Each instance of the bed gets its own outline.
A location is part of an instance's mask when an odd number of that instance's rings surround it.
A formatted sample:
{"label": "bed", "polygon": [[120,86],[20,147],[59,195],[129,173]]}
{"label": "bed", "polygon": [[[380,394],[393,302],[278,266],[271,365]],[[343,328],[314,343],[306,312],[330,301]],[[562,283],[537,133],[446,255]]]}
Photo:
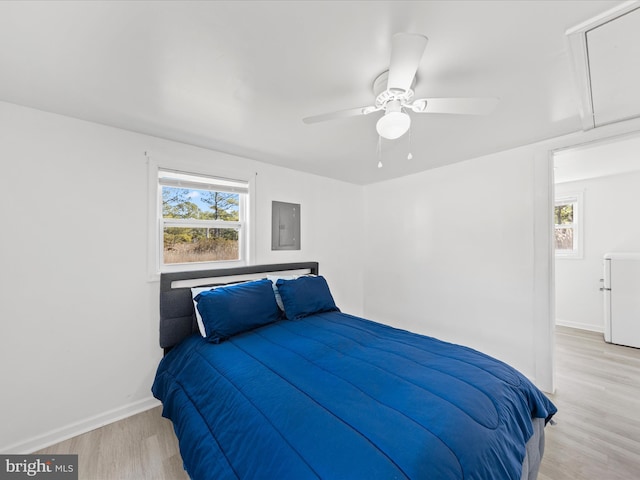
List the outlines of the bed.
{"label": "bed", "polygon": [[529,479],[536,479],[544,447],[544,427],[556,411],[555,405],[524,376],[504,363],[472,349],[397,329],[339,311],[315,261],[162,275],[160,293],[160,344],[165,350],[151,391],[163,404],[163,415],[173,422],[185,469],[196,480],[219,479]]}

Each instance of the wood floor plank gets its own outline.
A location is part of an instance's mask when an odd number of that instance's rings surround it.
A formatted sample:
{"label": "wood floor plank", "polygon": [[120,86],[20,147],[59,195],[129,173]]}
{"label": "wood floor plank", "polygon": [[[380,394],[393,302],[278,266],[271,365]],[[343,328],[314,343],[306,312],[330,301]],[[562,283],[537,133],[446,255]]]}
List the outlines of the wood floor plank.
{"label": "wood floor plank", "polygon": [[[559,409],[555,419],[557,424],[547,426],[545,452],[538,480],[627,480],[640,478],[640,349],[606,344],[600,334],[558,326],[556,333],[556,394],[550,396]],[[186,480],[188,476],[183,469],[177,441],[170,421],[161,417],[161,408],[158,407],[52,446],[36,453],[50,454],[77,453],[79,457],[79,480]]]}

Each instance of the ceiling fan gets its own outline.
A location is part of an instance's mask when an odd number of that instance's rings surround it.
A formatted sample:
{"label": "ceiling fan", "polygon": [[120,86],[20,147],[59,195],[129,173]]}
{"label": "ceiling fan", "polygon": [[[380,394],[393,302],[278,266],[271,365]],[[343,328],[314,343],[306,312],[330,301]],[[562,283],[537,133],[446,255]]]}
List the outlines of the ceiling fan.
{"label": "ceiling fan", "polygon": [[411,119],[407,111],[411,110],[415,113],[435,113],[481,115],[487,115],[493,111],[498,102],[499,98],[413,98],[417,70],[428,40],[424,35],[410,33],[398,33],[393,35],[389,70],[385,71],[374,80],[373,87],[376,102],[372,105],[303,118],[303,123],[310,124],[335,119],[370,114],[384,109],[384,115],[377,121],[376,130],[380,136],[387,139],[397,139],[409,130]]}

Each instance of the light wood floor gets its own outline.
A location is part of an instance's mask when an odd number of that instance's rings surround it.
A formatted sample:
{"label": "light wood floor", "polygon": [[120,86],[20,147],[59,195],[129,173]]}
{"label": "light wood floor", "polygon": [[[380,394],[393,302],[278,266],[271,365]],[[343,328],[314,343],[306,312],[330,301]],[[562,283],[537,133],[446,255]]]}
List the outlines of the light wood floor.
{"label": "light wood floor", "polygon": [[[546,448],[538,480],[627,480],[640,478],[640,349],[605,344],[601,334],[566,328],[558,326],[556,350],[556,394],[550,396],[560,410],[555,419],[557,424],[546,428]],[[180,480],[188,478],[182,467],[176,439],[170,422],[162,417],[159,407],[57,444],[36,453],[51,454],[77,453],[79,457],[79,480]]]}
{"label": "light wood floor", "polygon": [[559,411],[555,418],[558,424],[546,427],[546,447],[538,480],[628,480],[640,478],[640,349],[604,343],[602,334],[561,327],[556,328],[556,394],[551,396]]}
{"label": "light wood floor", "polygon": [[161,406],[62,442],[35,453],[44,454],[78,454],[78,480],[188,480],[189,478],[183,468],[177,442],[171,422],[161,416]]}

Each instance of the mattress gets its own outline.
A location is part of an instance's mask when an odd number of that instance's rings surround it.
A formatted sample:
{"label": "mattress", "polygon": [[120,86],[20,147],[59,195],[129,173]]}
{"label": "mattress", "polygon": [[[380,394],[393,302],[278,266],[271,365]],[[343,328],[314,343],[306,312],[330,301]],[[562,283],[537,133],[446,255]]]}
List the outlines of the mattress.
{"label": "mattress", "polygon": [[163,415],[173,421],[186,471],[195,479],[363,479],[512,479],[531,478],[528,463],[523,471],[527,441],[532,451],[540,451],[540,435],[534,436],[534,418],[544,425],[557,409],[526,377],[504,363],[472,349],[397,329],[339,312],[318,313],[298,320],[282,320],[235,336],[218,344],[209,343],[200,336],[192,335],[169,352],[160,363],[152,389],[155,396],[163,402]]}

